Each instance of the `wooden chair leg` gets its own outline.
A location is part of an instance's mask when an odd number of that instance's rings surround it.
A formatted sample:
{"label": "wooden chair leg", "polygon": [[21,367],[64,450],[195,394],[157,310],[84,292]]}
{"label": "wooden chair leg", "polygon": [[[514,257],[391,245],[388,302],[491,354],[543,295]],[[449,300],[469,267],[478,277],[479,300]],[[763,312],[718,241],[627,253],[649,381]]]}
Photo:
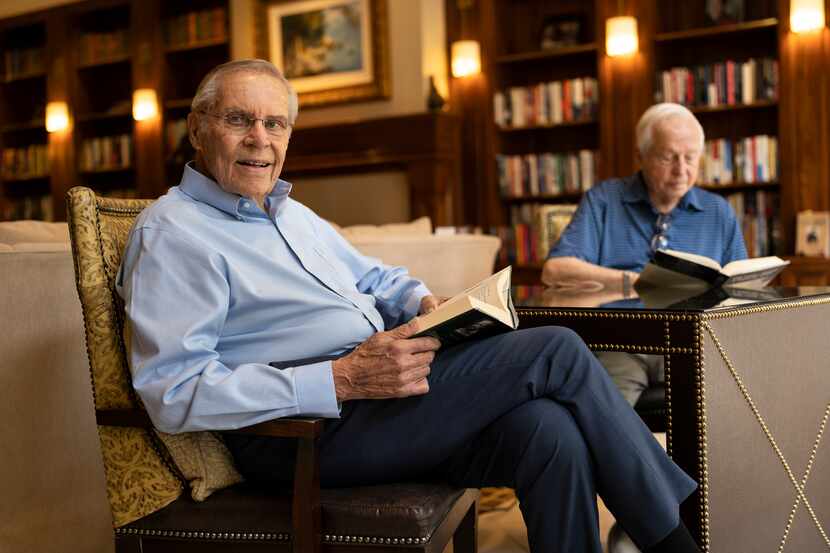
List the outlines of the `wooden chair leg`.
{"label": "wooden chair leg", "polygon": [[456,530],[453,536],[453,551],[456,553],[477,553],[477,531],[478,499],[471,506]]}

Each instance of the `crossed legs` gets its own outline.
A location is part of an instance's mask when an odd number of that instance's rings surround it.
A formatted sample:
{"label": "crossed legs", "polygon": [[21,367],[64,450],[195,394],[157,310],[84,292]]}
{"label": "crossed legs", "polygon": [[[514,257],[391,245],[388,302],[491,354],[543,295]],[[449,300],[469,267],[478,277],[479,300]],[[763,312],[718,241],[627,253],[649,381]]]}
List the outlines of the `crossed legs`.
{"label": "crossed legs", "polygon": [[[324,486],[346,486],[438,477],[465,487],[514,486],[520,500],[533,551],[600,551],[595,496],[598,491],[616,518],[640,545],[649,546],[661,540],[679,524],[678,504],[694,490],[695,483],[673,464],[614,386],[602,366],[573,332],[553,326],[509,333],[442,351],[433,362],[429,394],[397,400],[356,401],[344,403],[340,419],[329,421],[321,441],[321,479]],[[228,434],[227,441],[241,471],[252,480],[279,482],[290,478],[293,449],[283,440]]]}

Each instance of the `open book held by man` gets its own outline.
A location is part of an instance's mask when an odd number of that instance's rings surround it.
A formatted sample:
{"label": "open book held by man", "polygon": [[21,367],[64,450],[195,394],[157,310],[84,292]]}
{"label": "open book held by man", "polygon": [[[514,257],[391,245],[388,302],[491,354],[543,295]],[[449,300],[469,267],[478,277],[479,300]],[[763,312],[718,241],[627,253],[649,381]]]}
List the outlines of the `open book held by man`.
{"label": "open book held by man", "polygon": [[656,250],[653,258],[642,271],[636,284],[637,288],[652,287],[667,287],[708,288],[725,286],[760,287],[768,283],[790,263],[776,256],[771,256],[733,261],[722,267],[714,260],[705,256],[667,249]]}
{"label": "open book held by man", "polygon": [[477,339],[517,328],[518,320],[510,292],[511,284],[511,266],[500,271],[442,303],[438,308],[426,315],[418,316],[419,332],[415,336],[431,336],[436,338],[446,347],[474,337]]}

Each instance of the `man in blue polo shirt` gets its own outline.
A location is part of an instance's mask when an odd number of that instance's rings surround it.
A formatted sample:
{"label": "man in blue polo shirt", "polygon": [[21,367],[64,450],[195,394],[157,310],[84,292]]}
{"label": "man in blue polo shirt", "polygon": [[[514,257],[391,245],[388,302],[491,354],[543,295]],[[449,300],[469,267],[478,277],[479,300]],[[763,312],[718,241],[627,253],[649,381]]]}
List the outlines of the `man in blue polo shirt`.
{"label": "man in blue polo shirt", "polygon": [[[624,297],[630,296],[633,285],[656,249],[667,248],[704,255],[724,264],[747,256],[741,232],[734,213],[728,203],[720,196],[695,187],[704,141],[703,129],[692,113],[680,104],[662,103],[650,107],[641,117],[636,128],[637,156],[641,171],[631,176],[604,181],[586,193],[573,219],[549,254],[542,273],[542,281],[549,286],[569,286],[575,283],[593,282],[596,287],[620,291]],[[602,352],[597,355],[628,402],[633,405],[650,382],[664,380],[663,356],[634,355],[618,352]]]}

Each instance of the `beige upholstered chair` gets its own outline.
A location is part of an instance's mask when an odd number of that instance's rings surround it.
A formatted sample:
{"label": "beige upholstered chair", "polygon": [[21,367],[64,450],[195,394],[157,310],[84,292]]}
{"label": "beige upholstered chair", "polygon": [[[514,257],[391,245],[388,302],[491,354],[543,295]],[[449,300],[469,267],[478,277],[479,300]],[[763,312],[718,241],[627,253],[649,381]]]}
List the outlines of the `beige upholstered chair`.
{"label": "beige upholstered chair", "polygon": [[151,201],[102,198],[85,188],[77,187],[68,192],[68,214],[77,286],[83,312],[97,421],[118,551],[357,551],[370,548],[372,552],[412,551],[441,552],[452,538],[457,553],[473,553],[476,548],[476,511],[478,492],[436,484],[406,483],[361,488],[319,489],[318,439],[325,422],[321,419],[282,419],[249,427],[241,432],[297,438],[299,442],[293,493],[265,492],[243,483],[218,491],[201,503],[182,493],[187,488],[180,470],[152,426],[132,388],[126,357],[123,304],[114,290],[114,281],[129,230],[136,216]]}

